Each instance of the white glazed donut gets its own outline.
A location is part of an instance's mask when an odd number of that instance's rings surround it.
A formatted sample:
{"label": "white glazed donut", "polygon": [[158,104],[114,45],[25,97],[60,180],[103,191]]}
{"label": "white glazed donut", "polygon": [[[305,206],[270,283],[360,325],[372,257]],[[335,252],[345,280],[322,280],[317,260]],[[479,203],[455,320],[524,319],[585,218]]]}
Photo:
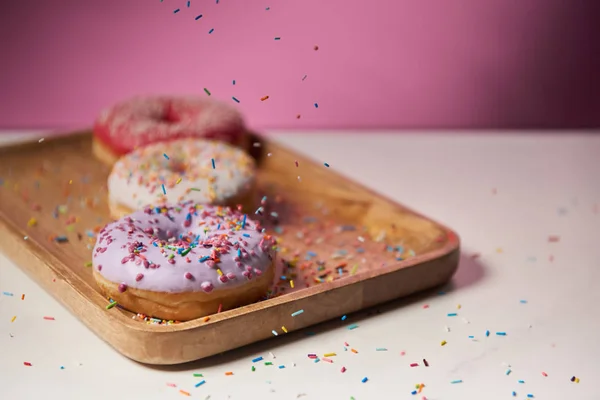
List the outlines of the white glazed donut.
{"label": "white glazed donut", "polygon": [[117,219],[136,210],[142,209],[149,204],[174,204],[186,201],[192,201],[199,204],[224,205],[233,207],[240,205],[247,207],[251,206],[256,169],[254,159],[242,150],[221,142],[201,139],[181,139],[173,141],[153,144],[134,151],[122,157],[114,166],[108,178],[109,204],[112,217]]}

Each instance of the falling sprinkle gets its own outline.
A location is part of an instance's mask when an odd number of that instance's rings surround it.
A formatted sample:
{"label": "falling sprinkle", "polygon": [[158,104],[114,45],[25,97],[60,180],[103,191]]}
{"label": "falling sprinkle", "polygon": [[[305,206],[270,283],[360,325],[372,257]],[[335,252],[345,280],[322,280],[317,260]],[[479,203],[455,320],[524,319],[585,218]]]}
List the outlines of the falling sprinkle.
{"label": "falling sprinkle", "polygon": [[44,138],[40,138],[42,139],[39,139],[38,143],[40,143],[44,141]]}
{"label": "falling sprinkle", "polygon": [[162,188],[163,194],[167,195],[166,194],[166,190],[164,184],[161,185]]}
{"label": "falling sprinkle", "polygon": [[213,159],[215,158],[211,159],[212,167],[214,169],[216,169],[215,160]]}
{"label": "falling sprinkle", "polygon": [[174,12],[175,15],[177,13],[181,10],[179,9],[175,9]]}
{"label": "falling sprinkle", "polygon": [[274,40],[280,40],[280,37],[275,37]]}
{"label": "falling sprinkle", "polygon": [[303,82],[307,77],[307,75],[304,75],[302,79]]}
{"label": "falling sprinkle", "polygon": [[268,95],[266,96],[261,97],[261,99],[259,100],[264,101],[270,98],[269,97]]}
{"label": "falling sprinkle", "polygon": [[300,310],[299,310],[295,312],[294,312],[290,315],[293,317],[295,317],[303,313],[305,311],[302,309]]}
{"label": "falling sprinkle", "polygon": [[214,30],[214,28],[211,28],[208,33],[211,34],[212,34],[212,33]]}
{"label": "falling sprinkle", "polygon": [[118,302],[112,301],[106,306],[106,310],[108,310],[116,306]]}
{"label": "falling sprinkle", "polygon": [[325,162],[324,165],[324,166],[329,168],[331,166],[329,164]]}
{"label": "falling sprinkle", "polygon": [[187,1],[187,6],[189,9],[191,2],[190,1]]}
{"label": "falling sprinkle", "polygon": [[272,334],[275,336],[278,336],[278,333],[274,330],[272,330]]}
{"label": "falling sprinkle", "polygon": [[240,100],[239,100],[235,97],[232,96],[232,98],[236,103],[240,103]]}
{"label": "falling sprinkle", "polygon": [[318,103],[314,103],[314,107],[317,108],[319,107]]}
{"label": "falling sprinkle", "polygon": [[171,159],[167,156],[169,155],[164,154],[163,155],[165,159],[169,160]]}
{"label": "falling sprinkle", "polygon": [[200,20],[198,19],[202,18],[203,15],[202,14],[198,15],[196,18],[195,16],[195,20]]}

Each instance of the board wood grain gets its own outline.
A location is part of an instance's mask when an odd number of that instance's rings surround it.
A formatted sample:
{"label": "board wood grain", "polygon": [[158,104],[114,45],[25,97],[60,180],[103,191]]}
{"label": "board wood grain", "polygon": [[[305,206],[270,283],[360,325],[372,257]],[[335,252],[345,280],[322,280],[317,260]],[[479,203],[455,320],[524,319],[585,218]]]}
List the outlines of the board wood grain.
{"label": "board wood grain", "polygon": [[[0,249],[94,332],[123,355],[142,363],[167,365],[192,361],[272,337],[274,330],[281,335],[293,331],[442,284],[448,281],[457,269],[459,256],[459,238],[452,230],[369,190],[328,168],[260,136],[252,135],[252,152],[259,166],[258,181],[259,195],[272,199],[263,217],[265,223],[280,240],[278,257],[284,269],[277,278],[270,298],[248,306],[213,314],[208,321],[201,319],[178,323],[157,323],[118,307],[107,310],[108,300],[102,296],[92,277],[90,262],[96,232],[109,221],[105,183],[110,169],[92,156],[92,137],[88,131],[43,141],[14,145],[0,149]],[[304,257],[306,253],[319,255],[320,260]],[[291,317],[297,310],[305,310],[301,315]]]}

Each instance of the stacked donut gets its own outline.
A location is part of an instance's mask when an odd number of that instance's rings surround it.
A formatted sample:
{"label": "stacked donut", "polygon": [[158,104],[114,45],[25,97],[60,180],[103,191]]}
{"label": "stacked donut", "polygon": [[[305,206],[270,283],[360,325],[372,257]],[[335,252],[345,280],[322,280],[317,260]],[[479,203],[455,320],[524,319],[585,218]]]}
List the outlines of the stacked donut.
{"label": "stacked donut", "polygon": [[116,220],[101,231],[93,251],[93,275],[102,293],[130,311],[168,320],[189,320],[257,301],[268,292],[274,277],[274,247],[272,238],[264,233],[258,224],[241,211],[253,205],[256,167],[254,159],[244,151],[246,136],[242,118],[236,110],[217,102],[197,99],[153,97],[135,99],[120,103],[103,113],[95,124],[93,151],[99,159],[113,166],[108,181],[110,213]]}

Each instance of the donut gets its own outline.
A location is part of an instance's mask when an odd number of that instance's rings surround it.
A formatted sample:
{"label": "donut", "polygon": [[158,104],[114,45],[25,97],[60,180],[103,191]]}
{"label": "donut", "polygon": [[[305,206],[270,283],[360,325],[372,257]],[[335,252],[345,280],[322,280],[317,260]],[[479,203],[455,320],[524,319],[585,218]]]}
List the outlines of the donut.
{"label": "donut", "polygon": [[273,284],[274,272],[274,240],[263,232],[259,224],[241,213],[226,207],[210,206],[189,202],[183,204],[161,207],[149,207],[109,224],[100,231],[93,252],[93,276],[102,293],[129,311],[166,320],[185,321],[205,316],[258,301],[266,295]]}
{"label": "donut", "polygon": [[120,158],[110,172],[107,183],[110,213],[113,218],[118,219],[137,210],[143,209],[147,204],[173,204],[189,201],[204,204],[251,207],[254,195],[254,187],[256,166],[254,159],[242,150],[221,142],[209,140],[188,138],[161,143],[157,143],[136,150]]}
{"label": "donut", "polygon": [[234,108],[217,101],[206,98],[155,96],[137,97],[121,102],[102,112],[95,122],[93,130],[93,153],[100,160],[110,165],[117,161],[118,157],[128,153],[139,147],[183,137],[196,137],[220,140],[243,148],[246,144],[245,126],[241,114]]}

